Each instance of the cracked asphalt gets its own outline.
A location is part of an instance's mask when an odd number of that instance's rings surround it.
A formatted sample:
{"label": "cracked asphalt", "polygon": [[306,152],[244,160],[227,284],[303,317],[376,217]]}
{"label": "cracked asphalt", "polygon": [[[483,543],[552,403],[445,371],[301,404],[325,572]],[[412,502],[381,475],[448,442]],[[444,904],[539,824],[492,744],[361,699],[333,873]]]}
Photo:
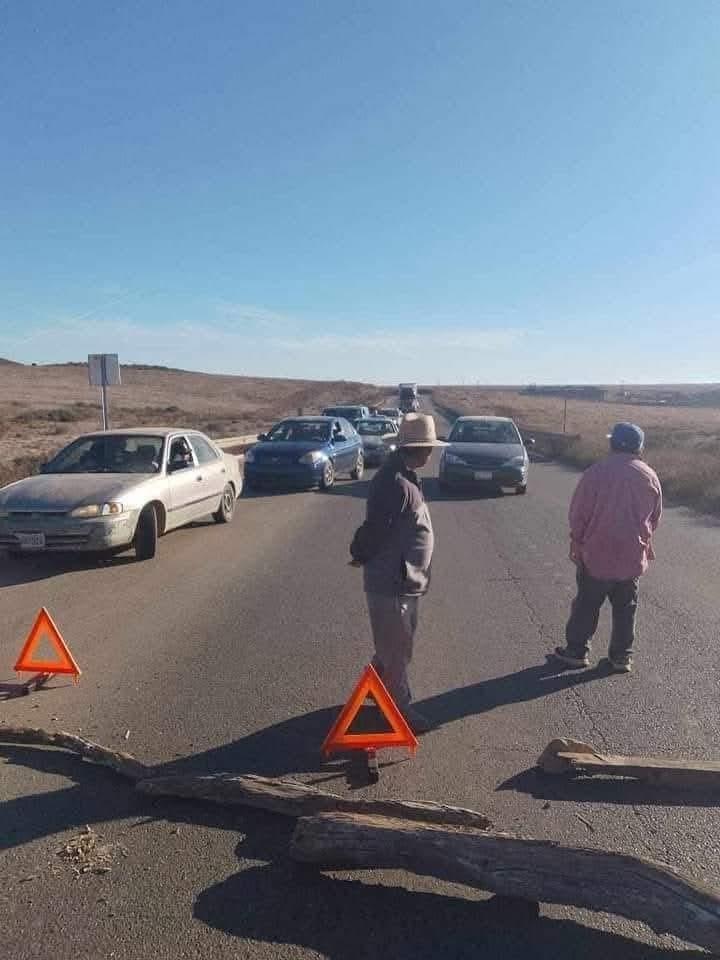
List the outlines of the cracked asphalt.
{"label": "cracked asphalt", "polygon": [[[447,801],[480,809],[503,831],[651,856],[720,887],[717,805],[711,798],[688,798],[618,781],[574,782],[537,776],[534,761],[551,738],[568,735],[614,752],[717,759],[720,528],[713,522],[670,507],[657,538],[658,561],[643,582],[635,674],[609,677],[601,668],[563,674],[547,664],[545,656],[561,639],[573,588],[573,569],[567,560],[566,508],[578,474],[553,464],[535,463],[527,497],[442,497],[431,475],[425,484],[437,537],[433,585],[423,606],[412,676],[417,706],[438,724],[412,760],[387,752],[379,784],[361,793]],[[340,482],[333,492],[254,496],[241,501],[233,526],[198,525],[163,538],[156,561],[145,565],[123,558],[103,566],[59,560],[0,561],[3,672],[9,680],[14,656],[40,604],[49,607],[84,672],[79,686],[58,682],[46,692],[1,703],[2,720],[72,730],[172,771],[232,771],[297,776],[336,791],[350,790],[343,761],[321,762],[318,745],[372,651],[359,574],[347,566],[347,544],[362,516],[367,483]],[[307,874],[289,864],[285,850],[292,824],[265,814],[138,797],[115,775],[56,751],[2,745],[0,926],[6,955],[15,958],[253,958],[486,957],[606,958],[611,951],[634,960],[695,955],[692,947],[615,917],[544,905],[539,923],[496,914],[484,894],[397,871]],[[97,835],[104,860],[81,874],[59,853],[88,827]],[[593,654],[604,656],[609,632],[604,614]]]}

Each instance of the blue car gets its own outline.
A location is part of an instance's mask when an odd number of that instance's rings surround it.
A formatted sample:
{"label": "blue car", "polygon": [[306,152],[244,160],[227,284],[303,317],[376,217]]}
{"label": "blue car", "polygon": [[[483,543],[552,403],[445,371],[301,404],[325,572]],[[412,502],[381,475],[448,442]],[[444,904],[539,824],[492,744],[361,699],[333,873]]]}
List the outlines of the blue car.
{"label": "blue car", "polygon": [[250,448],[245,454],[244,486],[250,490],[272,484],[306,488],[315,487],[325,490],[331,488],[338,474],[346,473],[353,479],[361,479],[364,469],[364,457],[362,440],[349,422],[343,418],[327,416],[289,418],[279,422],[269,432],[258,437],[259,442]]}

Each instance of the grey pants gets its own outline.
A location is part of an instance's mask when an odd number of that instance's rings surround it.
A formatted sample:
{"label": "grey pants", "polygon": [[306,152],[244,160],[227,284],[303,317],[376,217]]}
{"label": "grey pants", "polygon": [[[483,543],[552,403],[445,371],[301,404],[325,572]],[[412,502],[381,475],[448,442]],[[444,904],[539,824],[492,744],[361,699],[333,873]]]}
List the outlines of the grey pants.
{"label": "grey pants", "polygon": [[407,672],[413,653],[413,646],[418,620],[419,597],[394,597],[368,592],[367,599],[370,621],[376,653],[373,659],[373,664],[399,708],[408,705],[412,699]]}
{"label": "grey pants", "polygon": [[632,652],[635,635],[635,625],[639,588],[639,578],[622,581],[599,580],[593,577],[583,567],[577,567],[577,593],[566,628],[566,642],[568,651],[573,655],[581,658],[590,652],[590,642],[597,629],[601,607],[608,598],[612,607],[612,631],[608,656],[615,662],[629,662],[632,658]]}

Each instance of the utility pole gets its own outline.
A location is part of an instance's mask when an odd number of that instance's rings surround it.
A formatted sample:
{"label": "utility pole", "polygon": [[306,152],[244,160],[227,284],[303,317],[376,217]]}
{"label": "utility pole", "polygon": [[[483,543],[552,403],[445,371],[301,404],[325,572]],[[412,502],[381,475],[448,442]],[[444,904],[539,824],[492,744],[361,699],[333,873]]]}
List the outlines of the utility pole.
{"label": "utility pole", "polygon": [[564,398],[563,421],[563,427],[562,431],[565,435],[567,431],[567,420],[568,398],[566,397]]}

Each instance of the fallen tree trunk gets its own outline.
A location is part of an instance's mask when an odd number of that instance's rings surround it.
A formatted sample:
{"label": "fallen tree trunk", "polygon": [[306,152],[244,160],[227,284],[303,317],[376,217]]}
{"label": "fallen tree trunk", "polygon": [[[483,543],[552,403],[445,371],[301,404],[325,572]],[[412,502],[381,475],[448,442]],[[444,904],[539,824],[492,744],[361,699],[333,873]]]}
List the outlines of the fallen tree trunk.
{"label": "fallen tree trunk", "polygon": [[116,772],[134,781],[138,781],[148,777],[152,769],[143,764],[127,753],[112,750],[76,735],[61,731],[48,731],[38,728],[0,725],[0,742],[9,743],[18,743],[59,747],[72,751],[93,762],[110,768]]}
{"label": "fallen tree trunk", "polygon": [[669,933],[715,952],[720,951],[720,893],[682,875],[663,865],[638,857],[492,833],[414,823],[405,820],[340,813],[329,813],[299,820],[291,844],[291,855],[298,861],[328,868],[406,869],[418,874],[477,887],[504,896],[578,907],[642,921],[658,933]]}
{"label": "fallen tree trunk", "polygon": [[698,789],[720,789],[720,761],[689,761],[647,757],[603,754],[587,744],[577,741],[558,739],[551,741],[538,760],[538,765],[544,772],[552,774],[577,773],[611,775],[633,778],[657,785],[689,790]]}
{"label": "fallen tree trunk", "polygon": [[172,776],[148,779],[138,782],[135,788],[143,793],[154,796],[170,796],[211,801],[220,804],[249,806],[291,817],[308,816],[329,811],[342,811],[405,818],[412,821],[472,827],[481,830],[488,829],[492,824],[485,816],[472,810],[426,801],[407,801],[391,799],[350,798],[322,791],[293,780],[273,779],[255,775],[236,776],[229,774],[198,776]]}

